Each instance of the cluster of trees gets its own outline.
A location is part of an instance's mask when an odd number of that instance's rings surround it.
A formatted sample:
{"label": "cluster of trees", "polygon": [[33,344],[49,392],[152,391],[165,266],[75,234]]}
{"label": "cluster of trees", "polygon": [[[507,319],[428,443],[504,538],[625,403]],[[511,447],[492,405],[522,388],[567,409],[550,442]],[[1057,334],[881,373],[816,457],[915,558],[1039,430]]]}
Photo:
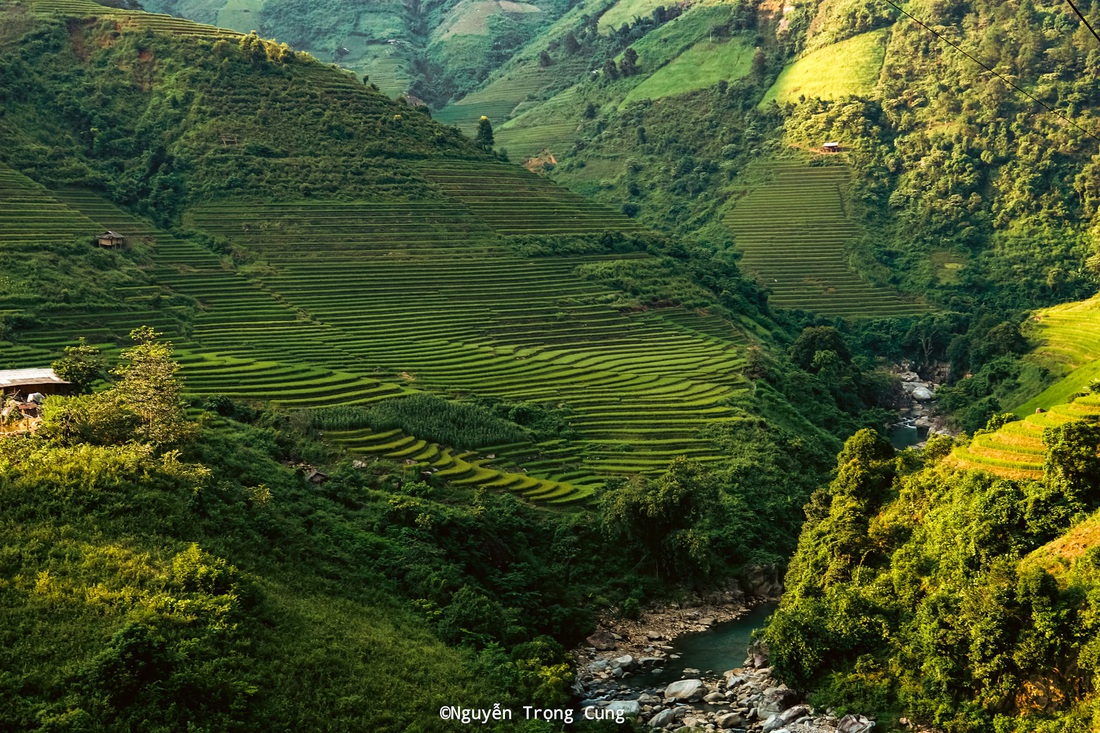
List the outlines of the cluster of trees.
{"label": "cluster of trees", "polygon": [[1047,430],[1048,456],[1043,480],[1017,481],[951,469],[943,460],[953,446],[949,438],[935,438],[921,454],[907,452],[895,457],[888,444],[867,430],[850,438],[838,458],[835,480],[815,493],[806,507],[807,520],[788,572],[786,598],[765,631],[778,673],[795,686],[814,689],[814,702],[877,712],[887,724],[903,714],[954,732],[1083,730],[1093,728],[1100,706],[1094,687],[1100,674],[1096,645],[1100,566],[1096,549],[1063,555],[1049,543],[1099,508],[1100,430],[1084,422]]}
{"label": "cluster of trees", "polygon": [[182,446],[193,437],[195,427],[186,417],[182,383],[177,376],[179,366],[172,358],[172,347],[148,326],[131,331],[130,337],[136,344],[120,353],[124,362],[110,372],[118,380],[108,389],[93,393],[90,388],[106,375],[105,363],[99,351],[82,341],[78,346],[66,348],[64,356],[53,365],[58,376],[71,380],[83,394],[72,398],[47,400],[42,413],[41,433],[60,445],[90,444],[95,445],[122,444],[132,437],[163,452]]}
{"label": "cluster of trees", "polygon": [[[409,113],[408,107],[360,85],[344,84],[339,72],[250,34],[235,43],[118,32],[112,24],[103,22],[79,27],[90,62],[77,64],[70,52],[72,41],[63,23],[37,25],[30,39],[0,56],[1,108],[0,125],[6,140],[5,161],[42,182],[60,186],[81,185],[106,191],[111,198],[165,225],[174,224],[187,204],[229,194],[294,198],[323,192],[336,197],[428,194],[428,187],[407,161],[441,155],[480,157],[485,154],[456,130],[434,125],[426,115]],[[156,59],[158,64],[178,64],[187,74],[151,74],[142,59]]]}

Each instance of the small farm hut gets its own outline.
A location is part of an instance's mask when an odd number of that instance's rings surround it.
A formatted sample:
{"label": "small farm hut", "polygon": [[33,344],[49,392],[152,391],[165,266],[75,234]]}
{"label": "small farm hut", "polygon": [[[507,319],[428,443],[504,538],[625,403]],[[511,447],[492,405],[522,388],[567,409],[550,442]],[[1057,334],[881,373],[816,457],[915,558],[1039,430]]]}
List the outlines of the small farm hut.
{"label": "small farm hut", "polygon": [[840,149],[840,143],[835,141],[830,141],[823,143],[822,150],[827,153],[837,153]]}
{"label": "small farm hut", "polygon": [[109,230],[97,236],[97,244],[102,247],[112,248],[121,246],[125,244],[125,237],[119,233]]}
{"label": "small farm hut", "polygon": [[17,369],[15,370],[0,370],[0,395],[29,394],[49,395],[56,394],[68,394],[72,392],[72,384],[59,378],[51,369]]}

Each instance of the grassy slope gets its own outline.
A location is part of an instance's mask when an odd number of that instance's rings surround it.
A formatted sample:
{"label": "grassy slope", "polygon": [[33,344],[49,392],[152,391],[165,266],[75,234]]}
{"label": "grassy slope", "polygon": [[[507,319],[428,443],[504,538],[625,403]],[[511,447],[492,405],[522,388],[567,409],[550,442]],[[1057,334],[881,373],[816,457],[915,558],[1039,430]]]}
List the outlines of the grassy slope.
{"label": "grassy slope", "polygon": [[599,24],[600,33],[608,33],[626,23],[632,22],[638,17],[649,16],[656,8],[667,4],[659,0],[618,0],[609,10],[600,17]]}
{"label": "grassy slope", "polygon": [[882,30],[860,35],[808,53],[783,70],[779,77],[763,98],[761,105],[776,101],[781,103],[802,96],[826,99],[835,99],[848,95],[867,95],[873,90],[884,59],[888,31]]}
{"label": "grassy slope", "polygon": [[644,73],[656,70],[710,35],[716,29],[728,22],[733,15],[734,5],[726,2],[714,5],[697,4],[692,6],[681,15],[648,33],[631,45],[639,55],[638,66]]}
{"label": "grassy slope", "polygon": [[1016,409],[1017,414],[1025,415],[1039,408],[1048,408],[1070,398],[1073,394],[1086,388],[1091,381],[1100,377],[1100,296],[1087,300],[1053,307],[1037,312],[1026,323],[1026,336],[1039,344],[1029,356],[1029,360],[1048,370],[1060,380]]}
{"label": "grassy slope", "polygon": [[[16,445],[0,459],[0,520],[6,528],[0,539],[0,670],[0,728],[25,731],[50,720],[75,725],[93,719],[101,730],[133,730],[144,717],[183,730],[187,721],[220,729],[228,719],[251,730],[294,724],[301,729],[432,730],[440,703],[481,697],[469,653],[442,645],[423,618],[411,611],[382,577],[367,547],[381,550],[387,543],[369,532],[370,504],[382,508],[389,495],[342,505],[325,498],[265,452],[275,449],[258,431],[240,432],[215,420],[202,444],[213,479],[195,485],[132,448],[49,449],[42,445],[36,458]],[[192,543],[219,558],[236,567],[249,591],[213,590],[222,584],[213,573],[201,584],[182,583],[172,567]],[[118,631],[136,625],[154,630],[155,643],[115,652]],[[249,501],[242,485],[259,480],[272,493],[263,505]],[[119,670],[98,683],[95,670],[115,653],[123,657]],[[160,648],[166,659],[156,668],[144,659]]]}
{"label": "grassy slope", "polygon": [[[481,114],[488,115],[495,125],[506,130],[500,144],[513,154],[525,158],[547,147],[559,156],[577,136],[577,125],[591,96],[581,83],[591,70],[586,58],[569,58],[560,48],[550,54],[556,63],[546,69],[538,66],[538,54],[579,24],[579,11],[600,12],[601,2],[590,2],[578,6],[528,44],[479,89],[436,114],[438,120],[457,125],[471,135]],[[615,84],[609,94],[600,94],[600,103],[616,105],[686,93],[718,82],[737,78],[746,74],[752,54],[747,39],[739,36],[727,42],[707,38],[732,18],[733,4],[694,5],[681,15],[650,32],[631,45],[639,55],[638,74]],[[547,90],[564,90],[546,99]],[[688,54],[682,63],[673,63],[682,54]]]}
{"label": "grassy slope", "polygon": [[625,96],[622,104],[647,99],[655,99],[682,94],[717,84],[721,80],[733,80],[745,76],[751,68],[753,49],[748,39],[739,37],[723,42],[701,41],[682,53],[670,62],[649,76]]}
{"label": "grassy slope", "polygon": [[1019,421],[1009,423],[992,433],[977,435],[969,446],[956,448],[953,454],[954,461],[961,467],[977,469],[1011,478],[1037,478],[1041,476],[1046,449],[1042,441],[1043,430],[1057,426],[1072,420],[1100,420],[1100,400],[1094,395],[1086,395],[1064,404],[1056,404],[1041,413],[1032,412]]}

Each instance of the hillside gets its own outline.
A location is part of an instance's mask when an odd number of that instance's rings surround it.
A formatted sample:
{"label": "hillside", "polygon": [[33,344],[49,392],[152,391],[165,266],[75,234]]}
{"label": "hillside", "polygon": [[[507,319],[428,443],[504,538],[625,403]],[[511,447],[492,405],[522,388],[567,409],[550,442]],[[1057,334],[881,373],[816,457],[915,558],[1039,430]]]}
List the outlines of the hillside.
{"label": "hillside", "polygon": [[254,30],[263,37],[277,39],[327,62],[335,62],[366,78],[391,98],[409,91],[434,103],[472,90],[497,66],[542,29],[569,10],[570,4],[556,0],[542,0],[536,3],[488,0],[449,0],[437,3],[384,1],[353,5],[329,0],[316,3],[299,0],[152,0],[143,4],[147,10],[174,15],[246,33]]}
{"label": "hillside", "polygon": [[[78,394],[34,405],[5,399],[0,460],[0,642],[0,730],[443,730],[439,705],[572,704],[570,648],[591,634],[597,618],[724,591],[743,573],[787,571],[785,599],[764,634],[773,672],[819,707],[872,714],[883,730],[902,730],[901,717],[951,733],[1076,733],[1100,726],[1096,526],[1100,503],[1100,402],[1095,389],[1096,196],[1093,127],[1100,44],[1062,4],[911,1],[905,13],[861,0],[656,4],[643,0],[398,3],[188,0],[155,6],[201,22],[75,0],[0,0],[0,369],[79,365]],[[936,375],[935,399],[966,434],[896,454],[880,434],[897,415],[899,367]],[[97,246],[106,229],[123,234],[124,247]],[[537,723],[497,729],[546,733]]]}
{"label": "hillside", "polygon": [[[430,117],[284,45],[134,11],[50,0],[0,3],[0,260],[0,368],[77,367],[79,395],[48,397],[40,407],[4,396],[0,456],[0,611],[0,730],[443,730],[440,706],[563,706],[571,701],[572,663],[565,651],[592,633],[598,613],[723,586],[746,565],[774,565],[792,548],[799,512],[840,436],[881,417],[877,374],[827,331],[802,339],[839,351],[828,369],[793,362],[782,347],[798,336],[773,320],[761,293],[739,272],[733,252],[667,236],[498,158]],[[123,235],[123,246],[99,247],[105,229]],[[488,728],[542,733],[533,723]]]}
{"label": "hillside", "polygon": [[948,439],[933,443],[920,455],[890,456],[869,432],[852,437],[839,458],[837,478],[810,501],[798,552],[791,561],[783,603],[766,630],[776,669],[789,684],[814,688],[814,703],[874,710],[879,723],[891,727],[901,717],[949,731],[1092,731],[1097,719],[1095,597],[1100,578],[1096,564],[1097,446],[1096,408],[1088,419],[1053,429],[1046,437],[1053,450],[1044,470],[1031,477],[1000,478],[982,471],[963,471],[942,460],[951,448]]}
{"label": "hillside", "polygon": [[1094,298],[1053,307],[1034,313],[1025,325],[1025,332],[1036,345],[1028,359],[1049,372],[1057,381],[1018,409],[1022,415],[1040,408],[1047,408],[1075,393],[1087,389],[1092,381],[1100,377],[1100,331],[1097,327],[1097,309],[1100,299]]}
{"label": "hillside", "polygon": [[[886,286],[935,311],[1008,315],[1008,310],[1041,307],[1092,295],[1096,274],[1081,265],[1091,252],[1084,232],[1092,213],[1085,125],[1066,124],[1067,115],[1087,113],[1092,95],[1082,85],[1090,49],[1087,31],[1063,4],[1033,4],[1011,17],[989,2],[966,2],[948,11],[933,3],[914,3],[906,17],[889,8],[840,0],[807,0],[786,5],[699,2],[671,7],[635,2],[592,1],[564,9],[541,8],[541,24],[515,33],[516,45],[501,48],[483,64],[480,78],[464,89],[425,77],[418,96],[430,99],[438,119],[471,133],[483,114],[496,130],[496,144],[517,161],[534,158],[560,182],[638,217],[649,226],[704,235],[714,241],[737,234],[724,226],[725,203],[745,188],[735,176],[793,149],[816,151],[825,140],[838,140],[857,186],[846,193],[850,215],[877,236],[848,238],[841,253],[851,273],[844,278],[864,289]],[[1005,72],[1021,80],[1019,93],[962,53],[988,65],[1002,58]],[[874,305],[873,297],[861,306],[862,316],[893,317],[902,311]],[[443,49],[465,55],[467,43],[431,30]],[[793,297],[810,304],[822,299],[814,282]],[[438,28],[478,26],[458,11]],[[1042,139],[1052,146],[1046,154],[1030,142]],[[963,333],[981,317],[953,326]],[[956,85],[940,85],[935,79],[959,79]]]}
{"label": "hillside", "polygon": [[[723,471],[731,464],[725,436],[754,415],[777,415],[785,427],[823,446],[856,427],[879,396],[849,394],[868,367],[855,365],[845,391],[825,389],[807,401],[788,361],[764,371],[774,390],[751,389],[749,350],[777,351],[788,335],[771,320],[758,292],[738,271],[731,253],[655,234],[631,219],[516,167],[502,164],[452,130],[288,48],[249,36],[196,38],[187,33],[148,34],[117,24],[118,10],[81,22],[86,5],[37,4],[7,7],[11,17],[41,19],[5,66],[18,83],[5,105],[0,127],[13,144],[3,152],[5,192],[24,207],[0,213],[0,226],[34,261],[5,252],[27,272],[62,264],[69,280],[7,282],[0,359],[4,367],[46,366],[81,336],[113,358],[130,329],[151,325],[175,341],[189,394],[197,398],[265,402],[297,415],[347,451],[398,460],[457,488],[487,487],[549,504],[584,503],[610,478],[658,475],[679,455]],[[90,249],[89,238],[106,228],[125,234],[130,244],[117,253]],[[423,406],[486,426],[468,437],[446,426],[446,416],[424,419]],[[99,121],[94,140],[80,138],[87,120]],[[46,141],[69,156],[43,155]],[[71,88],[98,90],[73,101]]]}

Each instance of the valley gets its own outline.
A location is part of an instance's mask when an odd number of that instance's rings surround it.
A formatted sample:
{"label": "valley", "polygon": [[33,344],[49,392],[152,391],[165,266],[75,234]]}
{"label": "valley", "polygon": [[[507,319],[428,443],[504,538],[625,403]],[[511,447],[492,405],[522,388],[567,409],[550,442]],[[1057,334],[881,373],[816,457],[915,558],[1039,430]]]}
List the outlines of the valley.
{"label": "valley", "polygon": [[[0,0],[0,386],[0,484],[0,730],[453,730],[441,710],[557,710],[555,721],[494,718],[493,731],[842,733],[1052,733],[1094,730],[1099,719],[1100,411],[1095,115],[1099,9],[1033,1],[881,4],[859,0],[658,3],[641,0],[375,2],[257,0]],[[726,648],[703,669],[675,661],[692,640],[671,638],[770,599],[747,662]],[[922,421],[949,426],[915,448],[894,449],[885,434],[916,402]]]}

